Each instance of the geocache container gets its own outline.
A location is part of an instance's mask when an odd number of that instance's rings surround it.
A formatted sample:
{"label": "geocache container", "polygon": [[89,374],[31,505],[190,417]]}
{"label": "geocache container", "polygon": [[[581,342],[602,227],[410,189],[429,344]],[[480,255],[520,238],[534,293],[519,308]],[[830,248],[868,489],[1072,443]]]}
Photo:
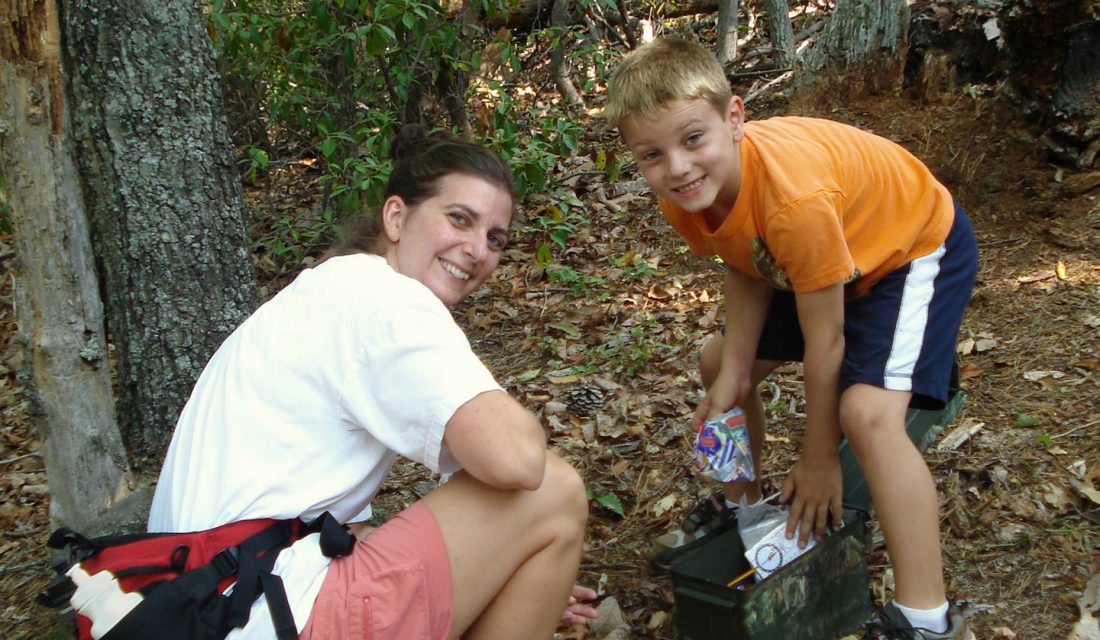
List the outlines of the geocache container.
{"label": "geocache container", "polygon": [[866,514],[853,510],[845,513],[845,526],[828,536],[808,551],[762,581],[742,590],[726,585],[750,568],[738,530],[734,527],[719,535],[711,542],[676,559],[671,567],[676,607],[675,619],[682,640],[754,639],[797,640],[826,640],[861,626],[871,615],[869,580],[866,562]]}
{"label": "geocache container", "polygon": [[[871,616],[870,583],[866,561],[868,515],[872,508],[866,481],[846,440],[839,450],[844,486],[845,526],[829,535],[808,551],[763,580],[743,590],[726,585],[750,568],[738,530],[734,527],[715,537],[708,543],[677,558],[670,566],[676,607],[674,619],[682,640],[830,640],[859,628]],[[963,400],[962,393],[954,393],[946,408],[939,411],[909,410],[906,427],[910,438],[922,452],[957,412]]]}

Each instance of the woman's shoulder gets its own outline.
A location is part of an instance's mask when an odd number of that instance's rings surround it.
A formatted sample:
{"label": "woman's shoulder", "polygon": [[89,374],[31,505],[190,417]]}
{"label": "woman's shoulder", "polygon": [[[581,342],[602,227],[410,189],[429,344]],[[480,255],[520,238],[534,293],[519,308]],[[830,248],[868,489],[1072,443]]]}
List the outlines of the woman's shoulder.
{"label": "woman's shoulder", "polygon": [[450,317],[447,307],[423,284],[394,270],[383,257],[373,254],[357,253],[343,256],[332,257],[310,270],[319,281],[317,286],[323,286],[332,294],[355,303],[395,311],[402,309],[419,310]]}

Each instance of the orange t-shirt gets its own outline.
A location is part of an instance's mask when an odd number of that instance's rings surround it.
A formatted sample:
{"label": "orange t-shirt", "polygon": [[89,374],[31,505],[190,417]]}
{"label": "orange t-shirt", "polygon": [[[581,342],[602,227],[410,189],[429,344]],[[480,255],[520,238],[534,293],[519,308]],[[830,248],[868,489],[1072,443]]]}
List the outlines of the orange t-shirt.
{"label": "orange t-shirt", "polygon": [[696,255],[718,255],[729,266],[779,289],[809,292],[840,283],[851,283],[851,295],[862,295],[884,275],[936,249],[944,241],[954,220],[952,196],[921,161],[897,144],[854,127],[822,119],[795,117],[779,117],[747,123],[741,146],[741,185],[733,207],[718,229],[711,229],[702,212],[690,213],[662,199],[660,209]]}

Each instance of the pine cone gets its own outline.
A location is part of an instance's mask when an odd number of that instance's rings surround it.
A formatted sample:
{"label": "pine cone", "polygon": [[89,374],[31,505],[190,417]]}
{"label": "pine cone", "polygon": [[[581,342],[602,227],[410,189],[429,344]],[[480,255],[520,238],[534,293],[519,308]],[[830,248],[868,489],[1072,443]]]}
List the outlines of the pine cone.
{"label": "pine cone", "polygon": [[575,413],[585,415],[603,405],[605,399],[603,390],[596,386],[590,385],[582,385],[573,388],[566,392],[565,397],[565,401],[569,409]]}

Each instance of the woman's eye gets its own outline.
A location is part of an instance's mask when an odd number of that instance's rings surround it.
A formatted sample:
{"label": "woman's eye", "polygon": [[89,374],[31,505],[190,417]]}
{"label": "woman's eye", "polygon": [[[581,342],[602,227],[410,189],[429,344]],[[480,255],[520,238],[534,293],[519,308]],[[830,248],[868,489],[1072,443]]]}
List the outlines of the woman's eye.
{"label": "woman's eye", "polygon": [[462,213],[453,212],[449,214],[452,221],[457,224],[464,225],[468,222],[466,218]]}
{"label": "woman's eye", "polygon": [[489,238],[489,244],[493,247],[497,249],[503,249],[506,243],[505,239],[499,236],[495,235],[491,235]]}

